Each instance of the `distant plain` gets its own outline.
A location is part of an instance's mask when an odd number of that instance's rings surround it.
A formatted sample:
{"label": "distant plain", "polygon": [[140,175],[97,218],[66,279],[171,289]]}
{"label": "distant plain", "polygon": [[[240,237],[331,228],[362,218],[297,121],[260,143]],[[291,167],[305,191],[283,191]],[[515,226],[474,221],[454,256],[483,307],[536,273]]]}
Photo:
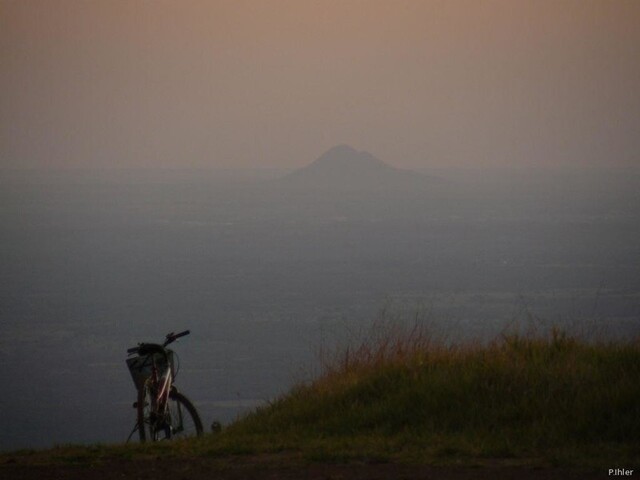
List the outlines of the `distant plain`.
{"label": "distant plain", "polygon": [[6,415],[0,441],[0,450],[58,444],[123,441],[133,426],[135,393],[124,362],[127,348],[141,341],[156,341],[169,331],[190,328],[193,334],[175,345],[181,362],[177,383],[198,407],[206,424],[217,418],[224,423],[255,406],[285,392],[293,383],[313,377],[321,351],[367,330],[383,309],[389,321],[425,323],[445,340],[490,339],[509,329],[545,329],[555,324],[584,336],[626,338],[640,334],[640,174],[633,169],[531,170],[433,170],[422,172],[441,180],[422,189],[301,190],[281,183],[285,170],[3,170],[0,174],[0,380],[7,388],[0,401]]}

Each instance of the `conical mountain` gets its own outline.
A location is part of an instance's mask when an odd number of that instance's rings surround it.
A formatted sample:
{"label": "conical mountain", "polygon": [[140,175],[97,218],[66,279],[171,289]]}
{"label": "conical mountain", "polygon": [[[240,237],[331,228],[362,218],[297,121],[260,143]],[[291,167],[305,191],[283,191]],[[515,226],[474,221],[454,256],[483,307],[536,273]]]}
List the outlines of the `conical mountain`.
{"label": "conical mountain", "polygon": [[285,186],[309,189],[374,190],[386,190],[423,188],[433,182],[433,178],[408,170],[392,167],[366,151],[358,151],[347,145],[338,145],[327,151],[309,165],[293,172],[280,180]]}

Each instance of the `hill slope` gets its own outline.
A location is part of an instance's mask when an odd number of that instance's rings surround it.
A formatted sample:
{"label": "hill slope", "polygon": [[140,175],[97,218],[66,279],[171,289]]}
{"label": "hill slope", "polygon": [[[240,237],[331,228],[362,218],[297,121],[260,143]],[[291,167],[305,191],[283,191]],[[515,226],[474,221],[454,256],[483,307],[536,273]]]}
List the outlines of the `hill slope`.
{"label": "hill slope", "polygon": [[[251,479],[272,478],[463,479],[516,478],[521,479],[600,478],[613,468],[640,466],[640,343],[594,344],[578,341],[553,330],[548,337],[527,338],[511,336],[487,345],[474,344],[458,346],[435,345],[419,328],[407,335],[382,334],[354,348],[347,348],[326,365],[325,373],[310,384],[302,385],[218,433],[201,439],[113,446],[61,447],[41,452],[25,451],[0,454],[0,477],[22,479],[62,478],[97,479],[152,476],[156,478],[206,478]],[[559,469],[557,465],[571,465],[573,469]]]}
{"label": "hill slope", "polygon": [[246,438],[262,438],[277,442],[313,445],[317,455],[342,458],[367,457],[393,458],[398,455],[430,461],[449,458],[537,458],[547,462],[572,464],[576,466],[605,465],[614,459],[636,465],[639,460],[640,436],[640,347],[639,343],[598,345],[581,342],[555,331],[547,338],[510,337],[487,346],[471,345],[456,347],[435,346],[421,333],[395,338],[384,335],[379,342],[346,350],[321,378],[298,389],[230,426],[227,433]]}

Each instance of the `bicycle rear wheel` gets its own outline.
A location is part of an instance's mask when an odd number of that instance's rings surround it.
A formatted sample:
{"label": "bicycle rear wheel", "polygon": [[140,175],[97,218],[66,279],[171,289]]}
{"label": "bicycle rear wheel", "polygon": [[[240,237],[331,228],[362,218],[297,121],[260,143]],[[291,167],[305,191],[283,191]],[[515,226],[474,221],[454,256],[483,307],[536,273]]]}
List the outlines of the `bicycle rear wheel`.
{"label": "bicycle rear wheel", "polygon": [[172,438],[185,438],[199,436],[203,434],[203,428],[201,420],[195,408],[188,398],[173,388],[169,395],[168,410],[168,421],[170,428]]}
{"label": "bicycle rear wheel", "polygon": [[193,404],[183,395],[174,388],[169,392],[166,408],[163,412],[157,412],[150,385],[146,384],[138,391],[137,412],[137,428],[141,442],[167,440],[175,438],[188,438],[202,435],[203,429],[201,420]]}

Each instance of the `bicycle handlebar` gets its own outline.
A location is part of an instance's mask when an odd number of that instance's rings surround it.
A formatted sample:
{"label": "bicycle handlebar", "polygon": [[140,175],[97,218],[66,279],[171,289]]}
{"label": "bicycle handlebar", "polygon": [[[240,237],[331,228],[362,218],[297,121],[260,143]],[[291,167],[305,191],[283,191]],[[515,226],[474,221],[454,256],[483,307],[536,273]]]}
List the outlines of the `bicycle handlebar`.
{"label": "bicycle handlebar", "polygon": [[163,351],[165,347],[179,338],[190,334],[190,330],[186,330],[176,334],[172,332],[166,335],[166,339],[162,345],[143,343],[138,344],[138,346],[130,348],[126,351],[129,355],[138,353],[141,355],[146,355],[154,351],[162,353],[161,350]]}
{"label": "bicycle handlebar", "polygon": [[190,334],[190,330],[185,330],[185,331],[175,334],[172,332],[166,335],[166,339],[163,345],[164,346],[166,346],[179,338],[187,335]]}

